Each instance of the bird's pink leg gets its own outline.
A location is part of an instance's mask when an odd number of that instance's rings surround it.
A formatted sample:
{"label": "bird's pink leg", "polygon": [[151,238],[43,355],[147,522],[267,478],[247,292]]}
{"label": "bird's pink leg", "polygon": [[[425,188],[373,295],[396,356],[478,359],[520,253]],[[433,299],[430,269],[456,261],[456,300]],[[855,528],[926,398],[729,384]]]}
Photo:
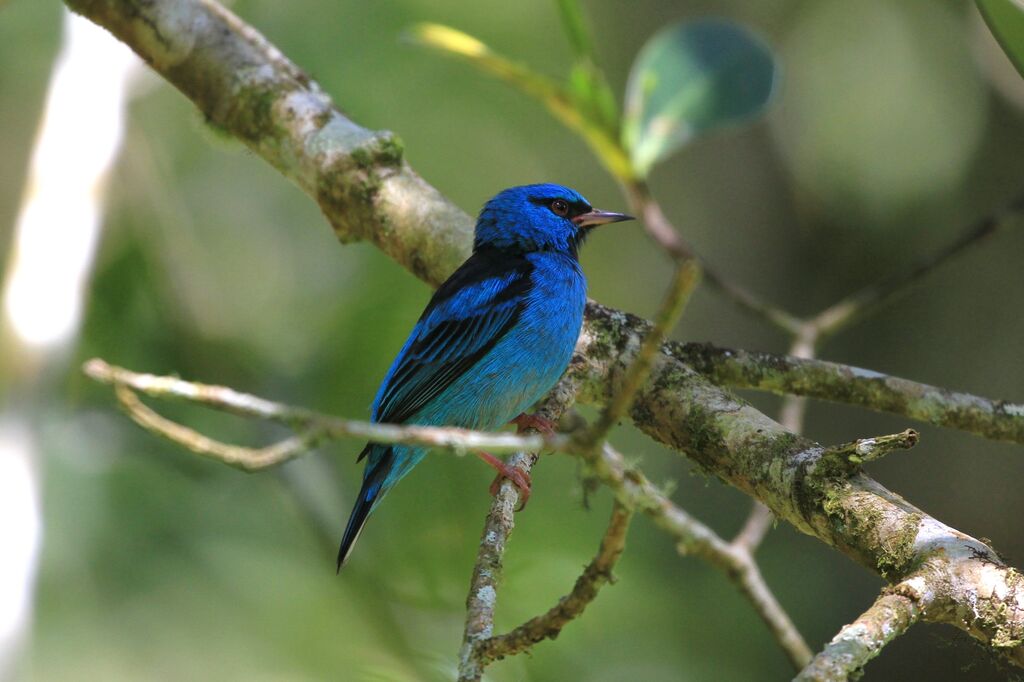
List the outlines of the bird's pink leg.
{"label": "bird's pink leg", "polygon": [[522,413],[509,422],[517,426],[517,433],[521,433],[528,428],[532,428],[545,435],[549,436],[555,434],[557,428],[557,424],[543,417],[533,414]]}
{"label": "bird's pink leg", "polygon": [[519,505],[518,510],[524,509],[531,493],[531,479],[529,474],[507,464],[489,453],[482,451],[478,451],[474,453],[482,460],[499,472],[489,488],[491,496],[497,495],[502,480],[507,478],[512,481],[519,491]]}

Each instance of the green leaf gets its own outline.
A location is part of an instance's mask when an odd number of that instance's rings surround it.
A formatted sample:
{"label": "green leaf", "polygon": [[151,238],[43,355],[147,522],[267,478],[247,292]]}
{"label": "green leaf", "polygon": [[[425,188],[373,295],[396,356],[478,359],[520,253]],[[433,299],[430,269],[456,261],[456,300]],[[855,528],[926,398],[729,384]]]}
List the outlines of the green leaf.
{"label": "green leaf", "polygon": [[596,126],[603,128],[612,138],[619,138],[619,115],[616,98],[602,72],[590,62],[580,62],[572,67],[569,75],[568,88],[575,104]]}
{"label": "green leaf", "polygon": [[977,0],[977,5],[984,19],[990,30],[1019,73],[1024,77],[1024,2],[1020,0]]}
{"label": "green leaf", "polygon": [[582,60],[591,60],[593,51],[591,35],[582,11],[577,0],[556,0],[562,21],[563,29],[577,59]]}
{"label": "green leaf", "polygon": [[635,172],[643,178],[653,165],[679,149],[695,136],[721,126],[743,122],[760,114],[771,99],[777,77],[777,67],[771,51],[763,41],[744,28],[723,20],[705,19],[671,26],[655,34],[641,50],[632,68],[627,88],[623,134],[623,144],[630,154]]}

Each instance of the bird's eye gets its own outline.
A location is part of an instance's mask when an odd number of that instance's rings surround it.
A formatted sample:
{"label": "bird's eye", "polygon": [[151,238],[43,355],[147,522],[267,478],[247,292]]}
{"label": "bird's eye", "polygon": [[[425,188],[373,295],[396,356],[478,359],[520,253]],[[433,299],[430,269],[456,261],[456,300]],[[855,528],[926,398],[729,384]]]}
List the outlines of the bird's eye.
{"label": "bird's eye", "polygon": [[566,217],[569,212],[569,205],[565,200],[559,199],[555,199],[550,203],[550,208],[557,216]]}

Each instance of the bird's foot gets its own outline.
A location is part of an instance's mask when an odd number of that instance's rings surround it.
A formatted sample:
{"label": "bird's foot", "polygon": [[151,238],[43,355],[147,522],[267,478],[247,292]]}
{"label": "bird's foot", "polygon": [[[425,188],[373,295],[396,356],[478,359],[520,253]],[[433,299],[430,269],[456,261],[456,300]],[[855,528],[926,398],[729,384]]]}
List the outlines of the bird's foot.
{"label": "bird's foot", "polygon": [[489,453],[477,450],[476,455],[499,472],[497,476],[491,484],[489,490],[492,497],[498,494],[503,479],[509,479],[519,489],[519,504],[516,511],[524,509],[530,496],[531,488],[531,479],[529,474],[515,467],[511,466]]}
{"label": "bird's foot", "polygon": [[526,429],[531,428],[547,436],[555,435],[557,424],[547,419],[536,414],[522,413],[509,422],[517,426],[517,433],[521,433]]}

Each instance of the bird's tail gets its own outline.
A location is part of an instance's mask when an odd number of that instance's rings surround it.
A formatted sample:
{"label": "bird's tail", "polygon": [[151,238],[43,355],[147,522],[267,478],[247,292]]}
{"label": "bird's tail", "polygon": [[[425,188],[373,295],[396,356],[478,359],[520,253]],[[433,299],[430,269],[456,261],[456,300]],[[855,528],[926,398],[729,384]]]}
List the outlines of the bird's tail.
{"label": "bird's tail", "polygon": [[337,570],[340,571],[360,534],[371,512],[380,498],[395,481],[387,481],[394,467],[394,448],[390,446],[383,446],[368,444],[358,458],[361,459],[369,455],[362,485],[353,508],[341,542],[337,559]]}

